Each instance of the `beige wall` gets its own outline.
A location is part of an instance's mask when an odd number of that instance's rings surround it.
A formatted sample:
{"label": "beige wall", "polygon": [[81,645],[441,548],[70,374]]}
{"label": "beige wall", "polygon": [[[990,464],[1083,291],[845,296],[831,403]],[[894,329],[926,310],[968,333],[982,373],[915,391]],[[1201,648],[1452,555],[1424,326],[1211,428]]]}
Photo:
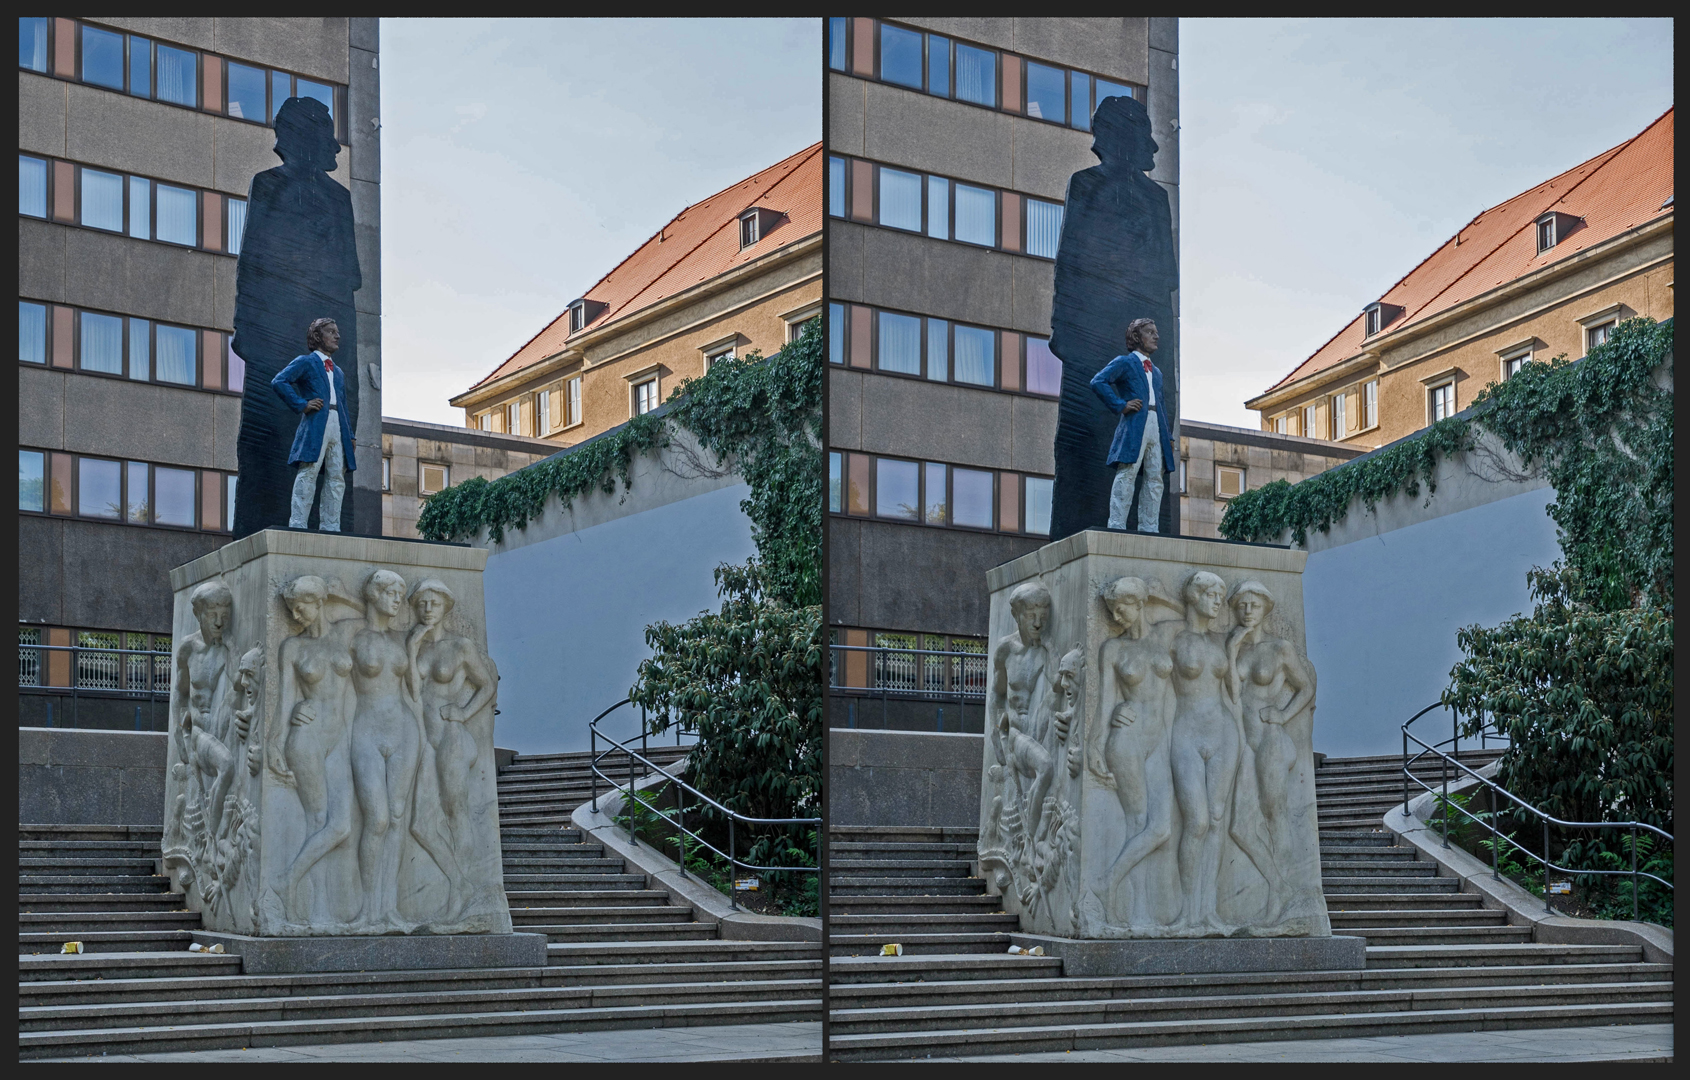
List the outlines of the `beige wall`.
{"label": "beige wall", "polygon": [[1370,449],[1406,436],[1429,425],[1429,389],[1454,377],[1456,411],[1470,407],[1487,384],[1503,380],[1502,355],[1528,342],[1536,359],[1546,360],[1561,355],[1576,359],[1586,353],[1582,318],[1618,304],[1618,319],[1642,315],[1660,321],[1673,316],[1673,238],[1670,226],[1639,243],[1621,246],[1534,287],[1471,303],[1470,310],[1423,333],[1382,337],[1375,356],[1343,365],[1330,376],[1314,380],[1291,395],[1276,395],[1269,406],[1259,409],[1263,431],[1273,431],[1276,416],[1292,413],[1291,433],[1301,434],[1297,419],[1304,405],[1315,404],[1318,415],[1318,438],[1328,437],[1331,396],[1342,393],[1358,396],[1363,382],[1379,380],[1379,425],[1371,431],[1354,427],[1360,408],[1359,397],[1352,396],[1346,409],[1352,424],[1342,443]]}
{"label": "beige wall", "polygon": [[[1356,450],[1333,447],[1330,454],[1322,453],[1319,445],[1294,436],[1275,440],[1280,446],[1259,446],[1227,441],[1224,432],[1206,428],[1202,435],[1181,434],[1180,457],[1186,471],[1186,487],[1180,498],[1180,535],[1215,539],[1221,536],[1218,527],[1229,501],[1218,496],[1217,466],[1237,467],[1244,471],[1244,490],[1251,490],[1280,479],[1293,483],[1327,470],[1358,455]],[[1259,439],[1259,435],[1239,429],[1239,433]]]}
{"label": "beige wall", "polygon": [[391,487],[382,494],[382,536],[414,539],[420,536],[416,526],[425,500],[419,494],[420,471],[423,464],[438,464],[447,466],[449,487],[474,477],[493,480],[518,470],[555,452],[555,448],[535,440],[532,450],[526,452],[500,446],[479,445],[471,441],[460,441],[458,430],[442,426],[442,438],[434,439],[386,431],[382,435],[383,458],[388,460]]}
{"label": "beige wall", "polygon": [[664,401],[684,381],[705,374],[703,349],[734,337],[737,356],[756,350],[767,357],[786,345],[788,323],[781,317],[812,306],[821,313],[821,254],[817,250],[734,284],[730,287],[603,338],[586,347],[586,357],[565,367],[550,368],[536,378],[515,382],[499,394],[465,409],[467,427],[478,427],[480,414],[493,409],[493,431],[504,431],[504,405],[515,400],[523,406],[517,434],[536,436],[535,395],[544,389],[553,391],[553,413],[561,423],[566,381],[582,376],[582,423],[552,431],[545,437],[559,446],[569,446],[626,422],[631,417],[632,387],[654,371],[659,379],[659,398]]}

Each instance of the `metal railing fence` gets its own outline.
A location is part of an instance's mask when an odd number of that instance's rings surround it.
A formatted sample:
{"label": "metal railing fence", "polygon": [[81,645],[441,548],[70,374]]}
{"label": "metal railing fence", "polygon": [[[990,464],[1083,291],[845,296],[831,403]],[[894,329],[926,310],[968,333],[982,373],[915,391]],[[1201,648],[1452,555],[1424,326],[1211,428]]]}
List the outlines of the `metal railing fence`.
{"label": "metal railing fence", "polygon": [[[1452,709],[1452,737],[1428,744],[1408,728],[1433,710],[1448,708],[1439,702],[1422,709],[1402,725],[1404,790],[1403,813],[1408,816],[1411,793],[1410,780],[1429,793],[1439,794],[1440,788],[1428,784],[1413,772],[1414,766],[1430,755],[1439,764],[1441,792],[1439,803],[1443,848],[1450,848],[1449,825],[1451,807],[1490,832],[1493,879],[1500,879],[1500,855],[1503,843],[1543,865],[1545,911],[1551,913],[1550,872],[1568,875],[1622,876],[1631,879],[1634,920],[1639,914],[1639,878],[1648,878],[1672,890],[1674,884],[1638,867],[1638,842],[1639,829],[1673,842],[1672,834],[1640,821],[1576,822],[1560,820],[1521,799],[1460,761],[1460,717]],[[1621,829],[1629,831],[1630,870],[1579,869],[1557,865],[1550,858],[1550,826],[1566,829],[1599,830]],[[1541,856],[1517,842],[1494,823],[1501,816],[1497,795],[1510,801],[1518,810],[1537,818],[1542,826],[1543,852]],[[1480,783],[1490,792],[1491,812],[1476,814],[1449,799],[1450,772],[1452,768]],[[1487,724],[1480,723],[1480,748],[1487,748]],[[1509,743],[1505,734],[1488,734],[1488,742]],[[1420,748],[1411,756],[1409,750],[1410,741]]]}
{"label": "metal railing fence", "polygon": [[[643,707],[640,712],[639,749],[610,737],[599,730],[599,723],[621,708],[634,704],[625,698],[590,720],[590,776],[593,810],[598,812],[599,780],[604,780],[611,790],[622,793],[630,841],[637,844],[638,815],[631,808],[637,800],[699,846],[728,861],[736,881],[738,871],[820,873],[821,818],[755,818],[732,811],[647,757],[650,722]],[[815,830],[814,866],[760,865],[740,859],[737,854],[737,829],[739,825],[751,826],[768,825],[809,826]],[[687,794],[717,811],[728,821],[728,851],[721,850],[685,824]],[[636,798],[636,761],[646,769],[640,776],[660,775],[670,782],[675,792],[676,807],[665,811]],[[626,785],[600,769],[601,762],[619,751],[627,757]],[[684,734],[696,737],[696,732],[675,724],[677,746]],[[676,861],[683,876],[687,876],[685,852],[679,851]],[[736,909],[739,905],[733,888],[729,891],[730,904]],[[598,744],[602,739],[608,747],[601,753]]]}
{"label": "metal railing fence", "polygon": [[[70,699],[72,714],[68,726],[76,726],[79,717],[81,691],[97,691],[101,699],[124,698],[146,703],[152,730],[157,730],[157,709],[163,703],[168,711],[171,653],[100,645],[51,645],[19,643],[19,690],[39,690]],[[68,659],[57,672],[51,658],[56,654]],[[142,730],[139,703],[136,715],[136,730]],[[47,726],[54,726],[53,713],[49,705]]]}
{"label": "metal railing fence", "polygon": [[988,656],[982,647],[980,652],[879,645],[870,646],[830,644],[829,692],[881,700],[883,716],[892,701],[954,702],[963,714],[968,705],[984,708],[988,676]]}

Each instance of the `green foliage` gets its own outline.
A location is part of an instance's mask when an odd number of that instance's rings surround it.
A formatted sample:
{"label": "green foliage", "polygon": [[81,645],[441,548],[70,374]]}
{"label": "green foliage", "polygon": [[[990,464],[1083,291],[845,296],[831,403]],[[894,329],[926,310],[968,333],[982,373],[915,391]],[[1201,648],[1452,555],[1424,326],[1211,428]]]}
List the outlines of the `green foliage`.
{"label": "green foliage", "polygon": [[1571,598],[1605,611],[1650,604],[1672,608],[1673,520],[1673,395],[1655,384],[1654,373],[1673,353],[1673,325],[1636,317],[1619,325],[1609,340],[1576,364],[1562,358],[1526,365],[1510,380],[1487,387],[1474,404],[1483,411],[1478,420],[1528,465],[1541,462],[1557,496],[1548,513],[1557,524],[1566,566],[1577,571],[1562,581]]}
{"label": "green foliage", "polygon": [[[722,605],[720,612],[705,612],[679,626],[662,621],[647,628],[646,639],[654,654],[641,664],[629,698],[648,709],[654,734],[677,722],[696,733],[699,741],[688,761],[689,782],[728,808],[751,818],[813,817],[819,813],[822,730],[822,649],[820,605],[793,606],[767,592],[759,560],[743,566],[721,566],[714,572]],[[741,838],[745,859],[767,865],[793,842],[793,826],[757,828]]]}
{"label": "green foliage", "polygon": [[1369,456],[1291,485],[1283,479],[1247,491],[1230,501],[1218,529],[1228,539],[1278,543],[1287,530],[1298,545],[1306,544],[1310,528],[1325,532],[1345,517],[1353,500],[1358,497],[1370,512],[1380,501],[1401,492],[1417,497],[1422,482],[1435,491],[1434,470],[1439,456],[1471,448],[1473,436],[1469,419],[1452,417],[1435,423],[1420,433]]}
{"label": "green foliage", "polygon": [[671,417],[724,463],[732,460],[752,491],[740,506],[752,522],[763,586],[770,596],[797,607],[822,603],[821,560],[824,466],[821,450],[823,351],[819,318],[780,353],[763,360],[754,353],[742,360],[719,360],[703,378],[684,382],[672,397]]}
{"label": "green foliage", "polygon": [[771,594],[798,605],[820,604],[820,549],[824,466],[821,453],[822,339],[819,318],[782,351],[766,359],[754,353],[743,359],[718,361],[703,378],[687,380],[671,395],[666,415],[643,414],[557,458],[545,460],[491,482],[477,477],[430,497],[418,522],[419,532],[431,540],[456,540],[475,535],[483,527],[497,543],[510,528],[522,529],[538,515],[549,496],[556,495],[567,510],[579,496],[596,489],[614,495],[618,480],[627,491],[634,457],[670,447],[673,423],[691,431],[723,466],[737,469],[753,491],[740,505],[750,518]]}
{"label": "green foliage", "polygon": [[630,469],[635,456],[667,447],[671,441],[665,418],[646,413],[558,458],[548,459],[493,481],[475,477],[439,492],[427,500],[417,526],[423,537],[434,540],[458,540],[475,535],[484,526],[495,543],[503,541],[506,528],[522,529],[540,513],[548,496],[556,495],[565,509],[571,507],[575,498],[596,488],[607,495],[614,494],[619,479],[625,491],[630,486]]}

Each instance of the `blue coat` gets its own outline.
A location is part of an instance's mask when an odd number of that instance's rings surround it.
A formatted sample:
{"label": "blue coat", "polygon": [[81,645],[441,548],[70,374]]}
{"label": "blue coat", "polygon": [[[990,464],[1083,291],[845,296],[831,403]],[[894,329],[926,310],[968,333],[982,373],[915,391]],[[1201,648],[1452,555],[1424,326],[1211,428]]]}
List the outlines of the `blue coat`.
{"label": "blue coat", "polygon": [[[329,388],[327,374],[320,358],[314,351],[297,357],[272,379],[272,387],[294,412],[303,414],[309,401],[320,397],[325,407],[301,419],[289,456],[289,465],[314,462],[321,454],[328,416]],[[337,366],[334,371],[336,410],[339,419],[346,472],[354,471],[353,418],[349,415],[343,368]]]}
{"label": "blue coat", "polygon": [[[1111,466],[1136,462],[1143,437],[1150,401],[1141,354],[1118,355],[1089,381],[1092,388],[1111,410],[1121,416],[1111,443],[1107,464]],[[1165,471],[1172,472],[1176,467],[1169,422],[1163,410],[1166,400],[1163,394],[1163,377],[1160,369],[1152,365],[1152,373]],[[1124,413],[1127,401],[1137,399],[1145,403],[1145,407],[1131,414]]]}

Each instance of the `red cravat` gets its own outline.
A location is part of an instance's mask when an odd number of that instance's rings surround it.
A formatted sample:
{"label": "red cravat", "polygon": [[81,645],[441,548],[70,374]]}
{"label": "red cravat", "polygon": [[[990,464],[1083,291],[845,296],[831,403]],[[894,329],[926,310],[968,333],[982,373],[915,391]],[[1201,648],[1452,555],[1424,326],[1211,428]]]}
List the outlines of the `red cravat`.
{"label": "red cravat", "polygon": [[[324,357],[325,370],[331,377],[334,370],[332,358]],[[1148,361],[1146,361],[1147,369],[1148,371]]]}
{"label": "red cravat", "polygon": [[1146,358],[1142,358],[1144,374],[1150,375],[1152,371],[1152,367],[1150,359]]}

